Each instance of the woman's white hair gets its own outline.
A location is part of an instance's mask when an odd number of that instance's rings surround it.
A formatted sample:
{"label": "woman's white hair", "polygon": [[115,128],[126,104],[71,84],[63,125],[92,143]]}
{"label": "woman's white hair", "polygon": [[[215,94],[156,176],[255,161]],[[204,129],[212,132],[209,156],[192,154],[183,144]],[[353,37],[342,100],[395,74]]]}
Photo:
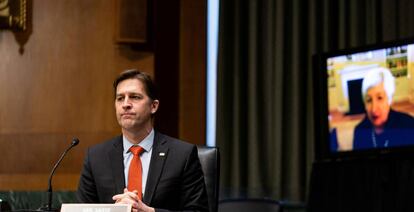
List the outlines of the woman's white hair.
{"label": "woman's white hair", "polygon": [[374,68],[372,69],[364,76],[362,84],[362,95],[364,99],[368,89],[375,86],[379,85],[380,83],[384,83],[384,88],[388,98],[388,102],[390,106],[391,105],[393,96],[395,91],[395,79],[388,68],[378,67],[378,68]]}

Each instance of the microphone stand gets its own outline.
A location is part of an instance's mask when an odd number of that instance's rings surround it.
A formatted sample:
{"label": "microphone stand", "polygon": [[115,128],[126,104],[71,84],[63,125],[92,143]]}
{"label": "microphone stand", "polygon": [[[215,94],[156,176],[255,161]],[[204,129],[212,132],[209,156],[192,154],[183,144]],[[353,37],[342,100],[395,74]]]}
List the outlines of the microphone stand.
{"label": "microphone stand", "polygon": [[75,138],[73,138],[71,145],[64,151],[57,162],[54,166],[49,176],[48,185],[47,195],[48,199],[46,207],[42,207],[37,210],[38,211],[47,211],[56,212],[60,210],[52,207],[52,198],[53,194],[52,183],[52,178],[54,174],[55,171],[64,157],[70,149],[79,144],[79,139]]}

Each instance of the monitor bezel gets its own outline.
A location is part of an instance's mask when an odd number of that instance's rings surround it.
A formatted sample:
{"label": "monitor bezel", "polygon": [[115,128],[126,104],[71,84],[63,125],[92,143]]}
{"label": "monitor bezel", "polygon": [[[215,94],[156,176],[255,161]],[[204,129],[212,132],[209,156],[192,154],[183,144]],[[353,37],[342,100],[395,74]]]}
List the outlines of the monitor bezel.
{"label": "monitor bezel", "polygon": [[359,150],[343,151],[334,152],[330,151],[330,144],[329,119],[328,121],[329,109],[328,94],[327,59],[333,57],[352,54],[369,51],[382,49],[406,45],[414,44],[414,38],[397,40],[374,44],[351,48],[343,49],[315,54],[313,56],[313,80],[314,112],[315,154],[315,158],[317,161],[326,160],[360,159],[367,158],[368,159],[388,157],[388,156],[397,157],[403,157],[411,155],[414,153],[414,145],[388,148],[369,149]]}

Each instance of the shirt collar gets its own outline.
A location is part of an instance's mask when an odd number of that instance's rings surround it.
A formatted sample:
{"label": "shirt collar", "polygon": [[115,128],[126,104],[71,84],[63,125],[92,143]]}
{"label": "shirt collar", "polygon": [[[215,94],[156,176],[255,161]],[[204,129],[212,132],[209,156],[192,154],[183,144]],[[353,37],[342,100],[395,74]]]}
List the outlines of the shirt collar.
{"label": "shirt collar", "polygon": [[[152,148],[154,140],[154,129],[152,129],[150,133],[137,145],[140,146],[147,152],[149,152]],[[123,148],[124,154],[127,154],[129,151],[130,147],[134,146],[133,142],[132,144],[123,134]]]}

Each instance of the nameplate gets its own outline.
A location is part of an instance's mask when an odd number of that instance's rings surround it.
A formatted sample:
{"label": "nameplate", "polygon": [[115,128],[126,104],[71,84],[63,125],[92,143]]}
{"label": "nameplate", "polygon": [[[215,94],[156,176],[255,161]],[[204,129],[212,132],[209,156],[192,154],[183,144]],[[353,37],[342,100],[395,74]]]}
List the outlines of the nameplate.
{"label": "nameplate", "polygon": [[81,204],[63,203],[61,207],[61,212],[131,212],[131,209],[132,205],[130,204]]}

